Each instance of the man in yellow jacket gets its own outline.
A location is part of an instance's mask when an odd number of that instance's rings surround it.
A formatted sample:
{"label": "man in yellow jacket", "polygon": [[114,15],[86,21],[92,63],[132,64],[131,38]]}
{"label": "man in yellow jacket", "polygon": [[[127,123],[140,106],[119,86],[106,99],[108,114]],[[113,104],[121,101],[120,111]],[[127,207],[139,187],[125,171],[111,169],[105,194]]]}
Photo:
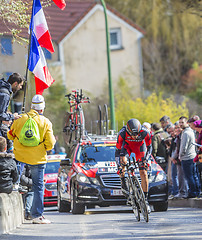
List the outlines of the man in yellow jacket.
{"label": "man in yellow jacket", "polygon": [[[43,114],[45,107],[45,102],[43,96],[39,95],[35,95],[32,100],[31,109],[28,113],[22,114],[22,117],[14,121],[7,135],[9,139],[14,141],[14,152],[16,160],[20,162],[25,163],[30,165],[31,173],[33,184],[32,188],[34,195],[32,207],[31,212],[33,220],[33,223],[39,224],[43,224],[50,223],[49,219],[45,219],[43,215],[44,207],[43,203],[44,185],[44,172],[47,160],[47,154],[46,152],[50,150],[54,147],[55,141],[52,128],[52,124],[47,118],[43,116]],[[19,138],[21,130],[28,118],[28,115],[34,119],[38,126],[40,134],[40,144],[34,147],[25,146],[19,142]]]}

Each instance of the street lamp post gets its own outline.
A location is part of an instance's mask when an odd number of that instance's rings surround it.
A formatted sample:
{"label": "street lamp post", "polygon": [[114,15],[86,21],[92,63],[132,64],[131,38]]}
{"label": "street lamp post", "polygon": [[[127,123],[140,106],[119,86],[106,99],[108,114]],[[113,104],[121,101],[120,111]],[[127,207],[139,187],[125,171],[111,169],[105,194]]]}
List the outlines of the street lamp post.
{"label": "street lamp post", "polygon": [[111,72],[110,55],[109,40],[108,24],[107,17],[106,5],[104,0],[100,0],[102,4],[104,10],[105,20],[106,38],[107,53],[108,71],[108,75],[109,89],[110,107],[110,111],[111,129],[114,130],[115,130],[115,119],[114,102],[113,89],[112,85]]}

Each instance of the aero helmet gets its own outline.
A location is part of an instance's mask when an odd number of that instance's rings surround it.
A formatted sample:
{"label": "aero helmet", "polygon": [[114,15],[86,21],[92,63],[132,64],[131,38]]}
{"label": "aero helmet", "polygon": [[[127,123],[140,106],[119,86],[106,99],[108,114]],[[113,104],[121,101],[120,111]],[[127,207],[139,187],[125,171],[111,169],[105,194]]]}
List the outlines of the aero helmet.
{"label": "aero helmet", "polygon": [[128,120],[126,127],[126,129],[129,135],[133,136],[137,136],[141,129],[141,125],[139,121],[140,120],[135,119],[132,119]]}

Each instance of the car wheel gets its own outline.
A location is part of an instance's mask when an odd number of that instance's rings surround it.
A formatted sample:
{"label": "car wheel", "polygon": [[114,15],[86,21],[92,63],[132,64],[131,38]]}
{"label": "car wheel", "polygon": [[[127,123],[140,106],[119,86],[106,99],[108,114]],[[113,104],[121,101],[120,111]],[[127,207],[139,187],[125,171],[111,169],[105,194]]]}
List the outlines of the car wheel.
{"label": "car wheel", "polygon": [[165,202],[161,202],[153,204],[154,211],[159,212],[163,211],[167,211],[168,207],[168,202],[167,201]]}
{"label": "car wheel", "polygon": [[70,212],[71,208],[70,203],[66,201],[62,200],[61,199],[60,193],[58,190],[57,203],[58,211],[61,212]]}
{"label": "car wheel", "polygon": [[74,186],[72,184],[71,189],[71,210],[72,214],[83,214],[85,211],[85,206],[84,204],[76,203],[76,198]]}

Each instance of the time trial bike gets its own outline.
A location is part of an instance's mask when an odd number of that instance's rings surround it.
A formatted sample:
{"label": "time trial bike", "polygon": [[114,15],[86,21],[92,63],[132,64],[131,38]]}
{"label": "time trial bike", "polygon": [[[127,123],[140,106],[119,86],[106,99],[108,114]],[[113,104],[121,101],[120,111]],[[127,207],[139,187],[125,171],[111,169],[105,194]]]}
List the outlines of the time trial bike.
{"label": "time trial bike", "polygon": [[133,160],[132,163],[130,158],[129,157],[126,165],[125,176],[126,174],[126,182],[128,186],[129,191],[128,202],[132,207],[132,209],[137,220],[138,221],[140,221],[140,213],[143,215],[145,222],[148,222],[149,220],[147,205],[145,199],[144,193],[142,189],[141,185],[137,176],[135,173],[135,170],[139,168],[138,161],[137,163],[135,159],[133,156]]}

